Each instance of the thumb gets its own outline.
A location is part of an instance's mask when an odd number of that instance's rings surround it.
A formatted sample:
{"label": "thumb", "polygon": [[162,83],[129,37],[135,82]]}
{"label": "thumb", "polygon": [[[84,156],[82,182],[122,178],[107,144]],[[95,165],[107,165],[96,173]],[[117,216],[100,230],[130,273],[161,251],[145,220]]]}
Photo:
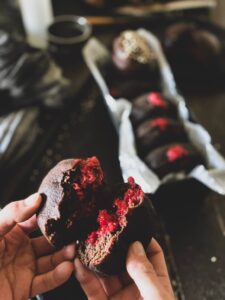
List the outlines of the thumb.
{"label": "thumb", "polygon": [[134,281],[138,288],[142,297],[145,299],[154,299],[156,300],[161,299],[159,290],[160,291],[158,279],[154,269],[147,257],[144,248],[140,242],[134,242],[130,247],[128,253],[127,260],[126,264],[127,270],[130,276]]}
{"label": "thumb", "polygon": [[1,237],[8,233],[16,224],[24,221],[28,219],[34,215],[41,203],[42,199],[40,195],[38,194],[34,194],[27,198],[28,199],[12,202],[3,208],[0,212],[0,233]]}

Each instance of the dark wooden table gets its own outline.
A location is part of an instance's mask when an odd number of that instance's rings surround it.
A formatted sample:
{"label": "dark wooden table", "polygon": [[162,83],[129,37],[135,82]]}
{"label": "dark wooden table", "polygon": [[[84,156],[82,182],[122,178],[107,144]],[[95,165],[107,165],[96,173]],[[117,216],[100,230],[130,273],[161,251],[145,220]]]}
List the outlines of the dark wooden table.
{"label": "dark wooden table", "polygon": [[[18,162],[12,167],[6,168],[4,178],[2,174],[0,188],[2,203],[8,202],[14,199],[20,199],[36,191],[43,177],[54,164],[62,159],[70,157],[84,157],[96,155],[100,160],[106,176],[106,180],[110,183],[122,180],[118,159],[118,143],[117,136],[97,86],[91,77],[81,57],[74,57],[68,61],[64,61],[62,65],[66,74],[73,80],[75,93],[66,109],[58,111],[53,111],[41,109],[37,123],[41,130],[37,140],[25,157]],[[173,278],[178,286],[180,299],[195,300],[225,300],[225,198],[209,191],[195,182],[188,182],[175,187],[170,187],[170,193],[166,190],[159,191],[153,198],[159,217],[165,227],[164,238],[166,242],[166,252]],[[180,85],[188,105],[202,125],[208,130],[221,153],[225,155],[225,88],[211,89],[204,86],[196,88],[187,87],[181,80]],[[62,287],[45,295],[45,299],[68,299],[85,299],[74,279],[74,277]],[[77,11],[69,0],[62,4],[58,1],[54,1],[56,13],[76,13]],[[119,28],[108,27],[94,32],[100,39],[107,43],[111,40],[111,37]],[[158,23],[148,25],[154,31],[158,31]],[[27,137],[23,137],[25,143]]]}

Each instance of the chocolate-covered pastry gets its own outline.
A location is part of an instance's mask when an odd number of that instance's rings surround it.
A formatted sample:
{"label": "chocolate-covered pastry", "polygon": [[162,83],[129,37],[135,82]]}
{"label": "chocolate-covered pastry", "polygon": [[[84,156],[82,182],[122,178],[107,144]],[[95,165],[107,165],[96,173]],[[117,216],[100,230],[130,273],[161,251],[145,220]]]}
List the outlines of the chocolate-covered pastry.
{"label": "chocolate-covered pastry", "polygon": [[160,76],[156,58],[152,49],[147,42],[137,31],[128,30],[123,32],[113,41],[112,58],[104,67],[105,79],[110,91],[111,95],[116,98],[123,97],[127,99],[131,99],[150,90],[157,90],[160,85]]}
{"label": "chocolate-covered pastry", "polygon": [[190,22],[176,22],[168,27],[165,32],[164,43],[166,50],[172,49],[179,41],[179,39],[182,39],[182,36],[187,35],[195,29],[196,29],[196,25],[194,23]]}
{"label": "chocolate-covered pastry", "polygon": [[50,171],[43,181],[40,187],[39,192],[45,197],[45,201],[37,215],[37,220],[39,227],[50,243],[59,248],[72,242],[80,241],[77,247],[77,254],[83,264],[92,270],[104,274],[118,274],[125,270],[125,264],[128,248],[131,243],[136,240],[140,240],[146,248],[151,239],[153,232],[153,227],[154,213],[149,201],[140,187],[135,183],[133,178],[129,178],[127,183],[114,186],[112,190],[105,185],[101,167],[96,157],[86,159],[66,160],[61,162],[54,168]]}
{"label": "chocolate-covered pastry", "polygon": [[153,234],[153,226],[154,214],[147,198],[139,186],[135,184],[134,179],[130,177],[127,183],[115,187],[115,192],[112,193],[111,208],[100,210],[97,219],[97,226],[89,235],[86,240],[81,243],[78,249],[78,255],[82,263],[92,270],[99,273],[106,274],[118,274],[124,271],[128,247],[133,242],[137,240],[141,241],[145,249],[149,243]]}
{"label": "chocolate-covered pastry", "polygon": [[26,44],[23,40],[4,31],[0,31],[0,90],[6,90],[10,93],[13,108],[33,103],[39,101],[43,101],[45,104],[53,106],[61,105],[66,95],[67,96],[69,91],[68,86],[68,81],[63,78],[60,69],[55,64],[47,52],[32,48]]}
{"label": "chocolate-covered pastry", "polygon": [[124,78],[121,79],[115,74],[117,76],[115,80],[115,84],[110,80],[109,79],[110,93],[114,98],[125,98],[129,100],[139,96],[140,95],[144,93],[147,93],[150,89],[154,90],[155,89],[159,86],[158,81],[158,77],[153,79],[154,80],[144,80],[141,78],[133,78],[129,80],[124,80]]}
{"label": "chocolate-covered pastry", "polygon": [[152,170],[161,178],[170,173],[177,172],[187,172],[191,171],[195,167],[204,163],[203,159],[199,153],[195,149],[192,145],[188,144],[175,143],[163,146],[154,150],[148,154],[145,160]]}
{"label": "chocolate-covered pastry", "polygon": [[143,121],[147,119],[154,118],[160,116],[166,116],[172,118],[177,118],[177,110],[175,105],[168,99],[161,94],[157,92],[150,92],[134,99],[133,102],[131,115],[131,119],[134,125],[136,125]]}
{"label": "chocolate-covered pastry", "polygon": [[39,189],[39,193],[43,194],[47,198],[37,217],[38,224],[43,234],[44,234],[51,244],[58,248],[69,243],[73,242],[86,236],[91,222],[94,222],[97,214],[97,206],[95,194],[98,192],[103,185],[103,173],[98,160],[94,157],[85,160],[79,159],[62,161],[54,168],[50,171],[43,181]]}
{"label": "chocolate-covered pastry", "polygon": [[113,45],[113,50],[112,59],[117,69],[121,72],[127,75],[138,74],[144,75],[148,72],[154,70],[156,65],[156,61],[155,56],[151,49],[147,43],[144,38],[142,38],[136,31],[128,30],[123,32],[114,40]]}
{"label": "chocolate-covered pastry", "polygon": [[200,27],[196,23],[180,22],[172,25],[166,30],[165,35],[165,50],[170,62],[180,68],[183,68],[183,72],[189,72],[191,76],[199,76],[199,72],[201,71],[201,76],[211,76],[211,72],[213,72],[213,70],[218,71],[217,68],[219,68],[220,60],[220,56],[222,52],[222,46],[221,42],[217,36],[208,30]]}
{"label": "chocolate-covered pastry", "polygon": [[140,124],[135,131],[138,147],[140,149],[140,153],[143,155],[147,154],[151,150],[155,149],[157,147],[173,142],[186,142],[187,138],[186,133],[182,124],[175,120],[162,117],[159,117],[154,119],[148,120]]}

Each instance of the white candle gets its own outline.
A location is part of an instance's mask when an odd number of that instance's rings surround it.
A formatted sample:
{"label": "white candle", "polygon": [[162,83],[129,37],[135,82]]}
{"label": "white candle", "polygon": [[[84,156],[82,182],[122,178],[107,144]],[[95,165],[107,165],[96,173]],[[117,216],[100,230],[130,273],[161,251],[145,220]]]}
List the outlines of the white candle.
{"label": "white candle", "polygon": [[51,0],[19,0],[23,22],[27,34],[28,42],[33,46],[41,48],[45,48],[47,45],[47,29],[48,25],[52,22],[53,18],[53,14]]}

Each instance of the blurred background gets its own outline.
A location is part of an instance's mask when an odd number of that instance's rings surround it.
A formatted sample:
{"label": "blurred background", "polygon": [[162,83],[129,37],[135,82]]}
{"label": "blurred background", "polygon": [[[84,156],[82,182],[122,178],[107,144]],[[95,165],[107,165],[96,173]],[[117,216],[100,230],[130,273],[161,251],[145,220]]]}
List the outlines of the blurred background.
{"label": "blurred background", "polygon": [[[203,126],[212,138],[212,144],[223,157],[225,153],[225,21],[225,0],[180,0],[174,1],[158,0],[63,0],[0,0],[0,184],[1,206],[13,200],[22,198],[36,191],[42,179],[49,169],[61,160],[70,157],[86,157],[95,155],[100,159],[108,183],[123,181],[118,152],[118,134],[108,111],[106,102],[99,88],[83,58],[82,49],[94,36],[111,52],[114,39],[124,30],[143,28],[155,35],[171,68],[179,92],[184,98],[190,112],[190,120]],[[159,220],[157,235],[165,251],[172,281],[177,299],[198,300],[225,300],[225,242],[225,198],[194,179],[189,179],[160,186],[152,196]],[[124,97],[130,101],[141,93],[153,90],[160,92],[159,74],[155,72],[149,83],[138,76],[128,80],[121,79],[106,70],[104,77],[111,94],[115,98]],[[86,299],[79,286],[72,277],[63,287],[38,297],[45,300],[54,299]],[[219,183],[224,186],[224,180]]]}

